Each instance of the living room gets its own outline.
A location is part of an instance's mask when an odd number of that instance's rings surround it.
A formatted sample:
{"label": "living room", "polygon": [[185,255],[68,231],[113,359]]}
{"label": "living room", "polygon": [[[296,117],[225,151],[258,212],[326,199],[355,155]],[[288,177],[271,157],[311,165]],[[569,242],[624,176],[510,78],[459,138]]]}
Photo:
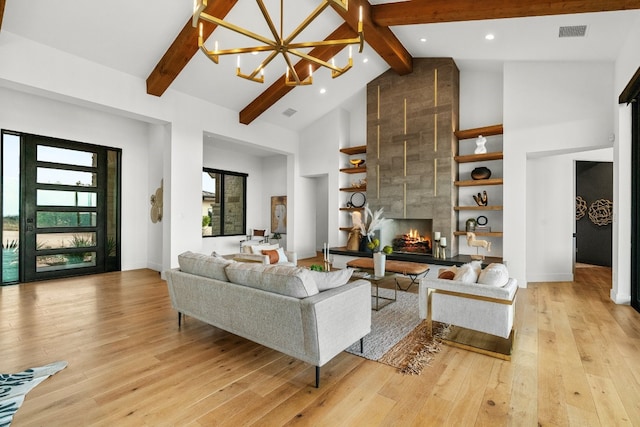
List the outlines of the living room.
{"label": "living room", "polygon": [[[290,129],[260,119],[248,126],[238,123],[238,113],[170,88],[162,98],[146,95],[144,78],[112,68],[3,29],[0,33],[0,128],[114,147],[122,149],[122,270],[136,276],[141,268],[160,272],[177,266],[177,255],[185,251],[231,253],[237,251],[240,237],[203,238],[201,229],[202,167],[213,167],[248,173],[247,228],[269,228],[271,196],[288,196],[288,228],[282,245],[297,250],[299,259],[314,256],[325,241],[331,246],[344,246],[347,237],[338,224],[340,148],[366,143],[366,94],[363,86],[337,106],[304,128]],[[631,256],[628,238],[631,232],[631,165],[631,106],[618,103],[618,97],[640,64],[640,25],[635,25],[623,41],[616,59],[579,61],[562,60],[546,61],[514,60],[504,64],[460,64],[460,130],[500,123],[504,124],[504,236],[501,254],[522,287],[535,282],[559,282],[547,289],[562,292],[561,283],[573,281],[574,162],[578,160],[609,161],[614,162],[615,203],[613,275],[608,298],[616,304],[628,304],[631,298]],[[149,198],[164,179],[165,194],[164,218],[155,224],[149,220]],[[386,63],[361,71],[371,80],[386,70]],[[342,359],[335,372],[339,380],[348,375],[349,359]],[[375,375],[380,369],[366,366],[357,368]],[[207,340],[207,333],[200,331],[197,339]],[[493,367],[473,359],[482,369]],[[530,311],[526,321],[536,322]],[[456,361],[469,359],[456,353]],[[389,387],[402,388],[401,380]],[[148,287],[148,276],[139,281]]]}

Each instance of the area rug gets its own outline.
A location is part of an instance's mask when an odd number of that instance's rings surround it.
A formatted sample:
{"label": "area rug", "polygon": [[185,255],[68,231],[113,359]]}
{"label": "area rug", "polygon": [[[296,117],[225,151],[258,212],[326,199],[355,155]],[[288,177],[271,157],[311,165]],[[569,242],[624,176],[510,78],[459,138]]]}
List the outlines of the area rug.
{"label": "area rug", "polygon": [[[429,333],[426,322],[419,318],[418,312],[418,295],[414,293],[398,291],[397,300],[378,311],[372,311],[372,322],[371,333],[364,338],[364,352],[360,354],[360,345],[359,341],[345,350],[349,353],[395,367],[402,373],[411,374],[419,374],[440,350],[441,340],[448,332],[448,326],[434,321],[434,332],[433,336]],[[388,289],[380,289],[382,296],[392,296],[393,291]]]}
{"label": "area rug", "polygon": [[25,396],[28,392],[47,378],[52,375],[63,369],[67,366],[67,362],[63,361],[59,361],[51,364],[39,367],[31,368],[21,372],[13,374],[0,374],[0,427],[10,426],[14,415],[23,403]]}

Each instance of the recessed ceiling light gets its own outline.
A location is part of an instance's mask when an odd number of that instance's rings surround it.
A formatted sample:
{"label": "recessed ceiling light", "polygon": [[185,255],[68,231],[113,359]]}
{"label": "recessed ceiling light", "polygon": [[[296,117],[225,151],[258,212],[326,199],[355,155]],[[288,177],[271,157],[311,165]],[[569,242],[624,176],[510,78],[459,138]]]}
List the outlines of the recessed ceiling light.
{"label": "recessed ceiling light", "polygon": [[369,62],[368,61],[368,58],[365,57],[362,62],[365,63]]}
{"label": "recessed ceiling light", "polygon": [[326,93],[326,89],[325,88],[321,88],[320,91],[321,94],[325,94]]}
{"label": "recessed ceiling light", "polygon": [[488,40],[494,40],[495,36],[493,34],[489,33],[490,34],[485,35],[485,39]]}
{"label": "recessed ceiling light", "polygon": [[423,37],[423,38],[420,39],[420,41],[424,43],[425,41],[426,43],[427,39]]}

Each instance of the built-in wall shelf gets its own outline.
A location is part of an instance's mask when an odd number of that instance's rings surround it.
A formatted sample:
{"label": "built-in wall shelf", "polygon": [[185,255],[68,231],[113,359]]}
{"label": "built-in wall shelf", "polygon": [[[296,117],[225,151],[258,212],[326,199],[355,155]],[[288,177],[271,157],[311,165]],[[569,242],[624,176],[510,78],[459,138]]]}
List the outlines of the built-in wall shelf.
{"label": "built-in wall shelf", "polygon": [[454,156],[454,160],[458,163],[466,163],[483,161],[498,160],[503,160],[503,152],[490,152],[492,153],[477,154],[457,156]]}
{"label": "built-in wall shelf", "polygon": [[[503,236],[503,232],[499,231],[493,232],[488,232],[474,231],[475,235],[479,237],[501,237]],[[466,236],[467,231],[455,231],[454,234],[456,236]]]}
{"label": "built-in wall shelf", "polygon": [[463,130],[455,131],[454,133],[456,137],[460,140],[475,138],[481,135],[486,137],[487,136],[499,135],[503,134],[503,124],[494,125],[483,127]]}
{"label": "built-in wall shelf", "polygon": [[366,186],[362,186],[360,187],[348,187],[340,188],[340,191],[349,192],[366,192]]}
{"label": "built-in wall shelf", "polygon": [[491,179],[470,180],[456,181],[455,180],[454,184],[459,187],[476,186],[503,185],[503,178],[493,178]]}
{"label": "built-in wall shelf", "polygon": [[357,146],[341,148],[340,152],[348,155],[365,154],[366,154],[366,145],[360,145],[362,146]]}
{"label": "built-in wall shelf", "polygon": [[503,210],[503,206],[501,205],[495,205],[493,206],[455,206],[453,210],[460,211],[499,211]]}
{"label": "built-in wall shelf", "polygon": [[364,209],[363,207],[359,208],[351,207],[342,207],[338,209],[341,211],[348,211],[350,212],[363,210]]}
{"label": "built-in wall shelf", "polygon": [[353,174],[361,173],[365,173],[367,172],[366,167],[352,167],[348,168],[344,168],[340,169],[340,172],[344,173]]}

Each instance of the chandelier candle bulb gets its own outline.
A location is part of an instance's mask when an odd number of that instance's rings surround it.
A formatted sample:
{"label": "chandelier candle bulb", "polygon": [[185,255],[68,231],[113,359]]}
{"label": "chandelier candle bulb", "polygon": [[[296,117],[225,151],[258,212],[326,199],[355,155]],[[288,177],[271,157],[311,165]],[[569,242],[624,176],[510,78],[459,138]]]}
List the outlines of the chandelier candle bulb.
{"label": "chandelier candle bulb", "polygon": [[363,19],[363,8],[361,5],[359,8],[359,22],[362,23]]}

